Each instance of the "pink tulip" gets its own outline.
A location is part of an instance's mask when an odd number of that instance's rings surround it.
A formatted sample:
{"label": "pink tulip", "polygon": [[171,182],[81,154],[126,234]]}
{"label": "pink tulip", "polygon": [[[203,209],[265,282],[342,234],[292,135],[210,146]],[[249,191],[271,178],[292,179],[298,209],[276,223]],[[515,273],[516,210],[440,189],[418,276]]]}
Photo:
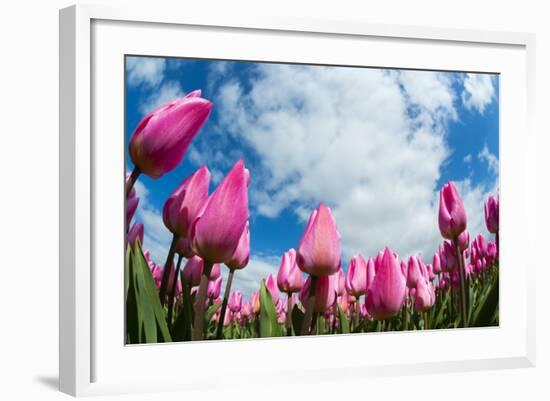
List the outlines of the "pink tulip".
{"label": "pink tulip", "polygon": [[242,294],[238,291],[234,291],[231,296],[229,300],[228,306],[231,312],[235,313],[240,311],[241,310],[242,302]]}
{"label": "pink tulip", "polygon": [[222,281],[222,277],[221,276],[216,279],[208,282],[207,294],[208,298],[218,298],[220,295]]}
{"label": "pink tulip", "polygon": [[487,229],[490,233],[494,234],[498,234],[499,228],[499,198],[494,196],[490,196],[487,200],[484,205],[485,219]]}
{"label": "pink tulip", "polygon": [[346,277],[346,290],[354,296],[359,297],[365,294],[367,290],[367,262],[362,255],[356,255],[351,258],[348,270]]}
{"label": "pink tulip", "polygon": [[284,253],[280,265],[277,276],[277,286],[281,292],[292,293],[300,291],[303,285],[303,279],[301,270],[298,267],[296,263],[296,252],[292,247],[289,251]]}
{"label": "pink tulip", "polygon": [[479,234],[475,239],[477,251],[478,251],[478,257],[485,257],[487,254],[488,250],[487,243],[485,239],[482,234]]}
{"label": "pink tulip", "polygon": [[[329,276],[319,276],[317,280],[315,295],[315,301],[313,311],[322,313],[336,303],[336,288],[338,279],[337,275],[331,275]],[[305,305],[309,297],[309,293],[311,285],[311,276],[308,276],[299,295],[301,303]]]}
{"label": "pink tulip", "polygon": [[235,270],[242,269],[247,266],[249,261],[250,251],[250,238],[249,223],[247,222],[239,240],[237,247],[233,254],[229,260],[225,262],[226,266],[231,270]]}
{"label": "pink tulip", "polygon": [[435,290],[431,283],[421,278],[417,283],[414,300],[414,310],[417,312],[424,312],[430,309],[434,304],[436,299]]}
{"label": "pink tulip", "polygon": [[498,252],[497,248],[496,243],[492,242],[488,242],[487,245],[487,258],[492,261],[493,261],[497,258]]}
{"label": "pink tulip", "polygon": [[185,179],[170,196],[164,204],[163,213],[163,220],[166,227],[175,235],[182,238],[188,238],[189,228],[208,198],[208,191],[211,175],[205,164],[193,174]]}
{"label": "pink tulip", "polygon": [[279,302],[279,291],[278,291],[276,278],[271,274],[270,274],[265,281],[265,285],[271,296],[273,300],[273,302],[277,305]]}
{"label": "pink tulip", "polygon": [[456,253],[454,248],[448,241],[444,241],[443,251],[440,255],[441,261],[441,267],[442,271],[447,272],[453,271],[458,264]]}
{"label": "pink tulip", "polygon": [[185,97],[175,100],[165,104],[147,114],[136,127],[131,137],[129,146],[130,156],[132,161],[139,171],[152,178],[157,178],[174,169],[181,162],[190,143],[209,117],[213,103],[200,97],[196,96],[197,91]]}
{"label": "pink tulip", "polygon": [[209,280],[212,281],[216,280],[217,279],[221,276],[221,265],[218,263],[217,263],[213,265],[209,276]]}
{"label": "pink tulip", "polygon": [[399,312],[403,304],[406,290],[406,280],[401,271],[398,258],[393,254],[389,248],[385,248],[384,255],[371,286],[366,295],[365,304],[368,312],[375,320],[382,320],[390,317]]}
{"label": "pink tulip", "polygon": [[245,301],[242,305],[241,310],[242,311],[240,311],[243,318],[244,319],[248,319],[252,314],[252,308],[249,302]]}
{"label": "pink tulip", "polygon": [[459,194],[453,182],[451,181],[444,185],[440,192],[439,221],[439,228],[442,236],[447,239],[452,240],[456,239],[466,228],[467,223],[466,216],[466,212]]}
{"label": "pink tulip", "polygon": [[194,256],[188,259],[186,264],[182,272],[183,279],[190,287],[194,287],[199,285],[203,269],[204,262],[199,256]]}
{"label": "pink tulip", "polygon": [[408,260],[407,267],[407,274],[406,278],[407,282],[407,288],[414,288],[417,286],[417,282],[421,279],[422,275],[418,261],[418,259],[414,256],[410,256]]}
{"label": "pink tulip", "polygon": [[162,279],[163,271],[162,267],[159,265],[151,265],[150,268],[153,278],[155,282],[155,287],[160,288],[161,283]]}
{"label": "pink tulip", "polygon": [[238,246],[248,220],[248,186],[250,177],[247,169],[245,169],[243,160],[239,160],[210,196],[204,206],[202,211],[192,224],[190,234],[192,247],[196,254],[211,263],[224,263],[230,260]]}
{"label": "pink tulip", "polygon": [[464,230],[458,237],[458,246],[460,251],[465,251],[468,249],[470,241],[469,232],[466,230]]}
{"label": "pink tulip", "polygon": [[304,272],[316,276],[326,276],[331,275],[337,272],[341,264],[340,245],[340,235],[337,229],[336,222],[329,208],[322,202],[317,209],[313,211],[310,217],[304,233],[300,241],[297,253],[297,261],[299,268]]}
{"label": "pink tulip", "polygon": [[356,302],[356,300],[354,296],[346,292],[345,291],[344,295],[337,297],[337,301],[343,311],[343,312],[347,314],[350,310],[352,305]]}
{"label": "pink tulip", "polygon": [[139,238],[141,246],[143,244],[144,228],[143,224],[139,223],[134,223],[128,233],[127,237],[128,243],[132,246],[133,246],[138,238]]}

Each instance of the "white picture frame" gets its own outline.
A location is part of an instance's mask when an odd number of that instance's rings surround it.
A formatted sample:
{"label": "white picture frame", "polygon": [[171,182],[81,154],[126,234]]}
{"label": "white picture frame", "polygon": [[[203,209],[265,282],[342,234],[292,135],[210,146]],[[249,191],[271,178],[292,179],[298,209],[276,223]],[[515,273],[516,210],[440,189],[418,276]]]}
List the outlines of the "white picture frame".
{"label": "white picture frame", "polygon": [[[182,11],[151,8],[114,8],[107,6],[79,5],[60,10],[60,383],[60,390],[75,396],[142,391],[199,389],[207,381],[207,372],[201,368],[201,358],[210,353],[229,357],[240,355],[239,368],[259,383],[274,380],[296,380],[296,370],[286,370],[276,363],[268,368],[258,364],[246,371],[251,360],[282,352],[312,356],[313,348],[321,346],[334,350],[338,347],[362,348],[366,341],[377,342],[376,349],[388,344],[397,347],[406,347],[408,343],[422,344],[432,341],[461,341],[473,343],[484,339],[495,348],[457,349],[464,357],[443,356],[420,359],[412,353],[405,358],[384,358],[372,354],[370,360],[346,361],[346,353],[337,356],[345,361],[337,367],[330,359],[313,358],[298,368],[301,380],[326,380],[343,376],[358,378],[402,374],[412,369],[419,373],[535,366],[534,274],[535,263],[530,244],[513,232],[535,231],[535,135],[533,124],[535,76],[534,71],[534,35],[522,33],[492,32],[411,26],[370,24],[366,22],[307,20],[250,15],[187,14]],[[172,344],[141,347],[124,347],[123,334],[104,331],[105,305],[93,298],[100,285],[103,292],[116,299],[117,282],[107,287],[104,275],[94,271],[94,267],[103,256],[98,253],[94,236],[102,226],[102,219],[119,216],[106,213],[95,195],[114,188],[96,178],[121,160],[99,169],[97,155],[105,151],[104,160],[111,160],[111,152],[122,153],[123,130],[112,142],[94,139],[94,130],[103,122],[94,120],[103,112],[97,107],[97,97],[105,95],[92,81],[104,79],[103,70],[112,65],[102,61],[126,53],[180,55],[170,49],[170,43],[158,41],[156,51],[154,41],[170,30],[186,30],[200,34],[232,35],[233,40],[259,34],[275,44],[293,36],[307,40],[373,41],[377,43],[384,42],[384,46],[426,46],[427,55],[436,48],[443,60],[426,59],[424,68],[448,70],[454,52],[470,52],[471,71],[506,72],[502,91],[504,111],[515,110],[514,115],[501,117],[502,236],[501,328],[457,330],[442,333],[399,333],[367,337],[355,335],[335,338],[254,340],[244,342]],[[121,362],[132,366],[142,359],[149,364],[168,359],[174,352],[183,352],[197,363],[198,368],[178,375],[186,380],[176,380],[174,376],[143,378],[124,376]],[[374,62],[378,66],[415,68],[413,61],[408,66],[405,52],[393,55],[387,54],[384,62]],[[517,260],[524,264],[522,272],[512,280],[507,274],[507,266]],[[149,33],[138,46],[130,43],[128,32],[137,37],[144,29]],[[209,386],[231,386],[236,384],[220,375]],[[506,99],[507,85],[513,85],[519,99]],[[506,308],[516,308],[517,321],[506,320]],[[512,281],[517,285],[515,304],[508,303]],[[122,199],[113,208],[112,213],[122,215]],[[483,53],[494,52],[493,61],[485,63]],[[274,57],[266,53],[256,52],[257,59]],[[120,350],[114,352],[107,344],[120,344]],[[112,318],[121,317],[117,306]],[[520,130],[521,136],[513,136],[512,130]],[[111,100],[120,106],[119,97]],[[246,42],[240,50],[246,54]],[[362,63],[359,59],[345,63]],[[480,54],[476,61],[472,54]]]}

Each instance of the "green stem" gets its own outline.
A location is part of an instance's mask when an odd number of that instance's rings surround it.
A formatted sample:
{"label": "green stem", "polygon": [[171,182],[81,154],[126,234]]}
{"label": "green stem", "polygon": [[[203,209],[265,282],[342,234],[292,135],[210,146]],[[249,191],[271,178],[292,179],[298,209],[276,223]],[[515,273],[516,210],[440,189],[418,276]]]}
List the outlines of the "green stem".
{"label": "green stem", "polygon": [[315,297],[316,289],[318,278],[315,276],[311,276],[311,283],[304,318],[302,325],[301,334],[304,335],[309,335],[308,330],[310,329],[315,301]]}
{"label": "green stem", "polygon": [[162,305],[164,305],[166,301],[166,298],[169,281],[170,274],[175,253],[175,247],[178,240],[178,236],[173,235],[172,241],[169,250],[165,263],[163,273],[160,290],[159,291],[160,300]]}
{"label": "green stem", "polygon": [[460,250],[458,245],[458,241],[456,238],[453,242],[455,249],[456,255],[458,260],[460,291],[462,319],[462,327],[468,327],[467,314],[466,296],[465,275],[464,267],[463,254]]}
{"label": "green stem", "polygon": [[195,341],[202,340],[203,338],[203,331],[205,308],[205,303],[207,294],[208,282],[212,267],[212,263],[204,261],[204,266],[203,271],[200,282],[199,289],[196,299],[195,304],[196,309],[193,330],[193,335],[192,339]]}
{"label": "green stem", "polygon": [[167,317],[168,325],[171,326],[172,322],[173,308],[174,304],[174,300],[177,287],[178,277],[182,260],[182,256],[178,254],[178,259],[171,290],[170,292],[170,296],[168,304],[168,313]]}
{"label": "green stem", "polygon": [[360,309],[360,304],[359,297],[357,297],[355,302],[354,311],[354,322],[353,327],[354,325],[353,332],[356,332],[358,327],[359,327]]}
{"label": "green stem", "polygon": [[286,327],[286,335],[288,336],[292,336],[291,316],[292,312],[292,293],[290,292],[288,293],[287,294],[287,309],[285,325]]}
{"label": "green stem", "polygon": [[125,198],[127,199],[129,194],[138,178],[141,173],[140,169],[136,166],[132,172],[125,186]]}
{"label": "green stem", "polygon": [[230,269],[225,289],[222,307],[220,314],[220,318],[218,322],[217,332],[216,339],[222,339],[223,333],[223,328],[229,296],[233,279],[234,271]]}
{"label": "green stem", "polygon": [[402,313],[403,313],[402,320],[403,318],[403,329],[404,331],[408,330],[408,310],[407,303],[405,302]]}

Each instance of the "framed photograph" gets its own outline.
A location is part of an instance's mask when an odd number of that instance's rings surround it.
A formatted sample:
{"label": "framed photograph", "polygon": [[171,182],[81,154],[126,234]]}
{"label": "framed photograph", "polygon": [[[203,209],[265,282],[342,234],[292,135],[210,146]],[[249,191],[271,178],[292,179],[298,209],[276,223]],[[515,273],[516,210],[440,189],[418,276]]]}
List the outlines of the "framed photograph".
{"label": "framed photograph", "polygon": [[[382,374],[400,375],[411,369],[421,373],[534,366],[534,295],[532,245],[525,234],[535,225],[535,136],[531,128],[534,96],[534,36],[526,34],[343,22],[281,19],[236,15],[192,15],[148,9],[115,9],[102,6],[74,6],[60,11],[60,390],[73,395],[199,389],[207,382],[220,387],[235,385],[222,368],[226,362],[257,383],[281,380],[324,380],[352,374],[357,380]],[[214,358],[221,369],[210,370]]]}

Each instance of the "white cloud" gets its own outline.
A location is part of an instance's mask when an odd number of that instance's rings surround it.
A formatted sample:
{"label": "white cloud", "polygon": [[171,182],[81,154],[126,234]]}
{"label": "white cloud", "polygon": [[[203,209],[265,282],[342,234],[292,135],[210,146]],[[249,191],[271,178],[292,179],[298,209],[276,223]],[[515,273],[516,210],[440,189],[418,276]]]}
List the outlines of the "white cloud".
{"label": "white cloud", "polygon": [[493,85],[492,76],[488,74],[471,74],[469,73],[465,75],[463,85],[465,86],[461,96],[464,106],[468,109],[474,109],[483,114],[485,109],[492,101],[495,96],[495,89]]}
{"label": "white cloud", "polygon": [[470,163],[472,160],[472,156],[473,155],[469,154],[465,156],[463,160],[466,163]]}
{"label": "white cloud", "polygon": [[[332,208],[342,235],[343,252],[346,257],[358,252],[371,256],[387,245],[404,255],[420,252],[430,254],[441,239],[437,222],[438,195],[436,185],[440,177],[440,168],[450,153],[446,143],[446,123],[457,118],[452,78],[442,73],[417,71],[391,72],[373,69],[354,69],[275,65],[258,65],[254,79],[245,85],[234,79],[220,87],[216,101],[222,128],[254,150],[261,162],[252,170],[251,203],[256,213],[275,218],[284,208],[292,208],[302,222],[320,201],[328,203]],[[470,186],[463,186],[465,198],[470,199],[470,193],[479,190]]]}
{"label": "white cloud", "polygon": [[127,57],[126,62],[127,83],[131,86],[137,86],[144,85],[150,87],[158,85],[164,78],[164,74],[166,66],[166,59],[153,57],[143,57]]}
{"label": "white cloud", "polygon": [[489,151],[488,147],[485,143],[485,145],[478,155],[479,160],[482,161],[486,161],[489,167],[489,170],[495,174],[496,175],[500,174],[499,173],[499,162],[497,157]]}
{"label": "white cloud", "polygon": [[158,88],[153,91],[141,101],[139,106],[141,114],[145,114],[151,111],[157,107],[161,105],[184,95],[185,94],[181,87],[179,83],[174,81],[169,81],[164,83]]}

